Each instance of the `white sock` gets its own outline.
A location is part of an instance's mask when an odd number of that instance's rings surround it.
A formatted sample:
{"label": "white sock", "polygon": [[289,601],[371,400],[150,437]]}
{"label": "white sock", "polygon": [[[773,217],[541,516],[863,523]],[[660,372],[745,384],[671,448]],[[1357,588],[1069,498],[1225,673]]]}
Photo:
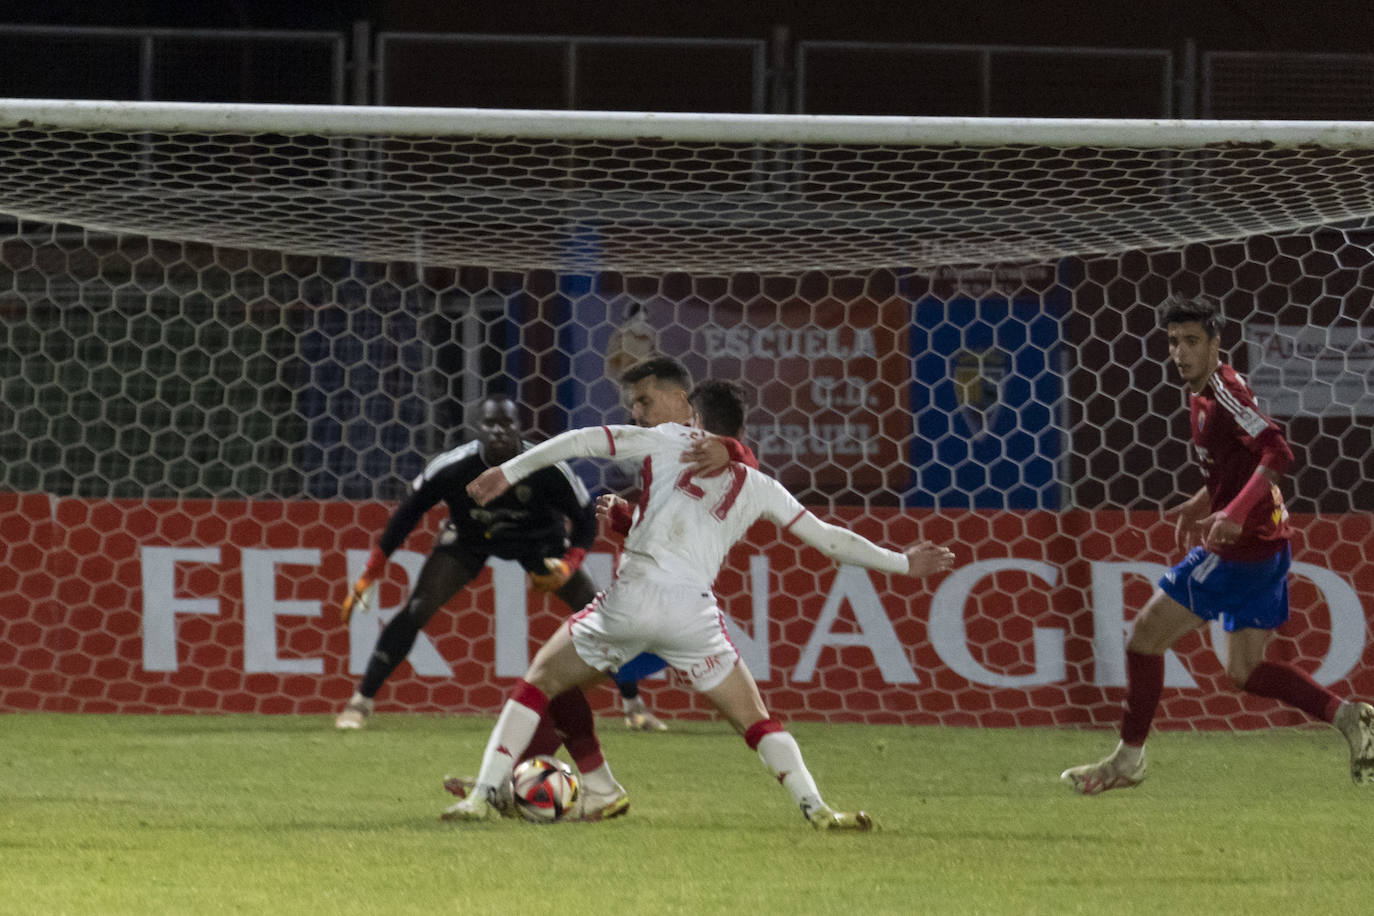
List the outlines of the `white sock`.
{"label": "white sock", "polygon": [[1130,769],[1132,769],[1138,765],[1144,754],[1144,746],[1129,746],[1120,741],[1112,756],[1119,763]]}
{"label": "white sock", "polygon": [[598,795],[611,795],[618,794],[623,789],[612,775],[609,765],[604,762],[600,766],[593,770],[581,774],[582,786],[587,792]]}
{"label": "white sock", "polygon": [[824,805],[814,780],[803,762],[798,744],[790,733],[783,731],[766,734],[759,742],[757,748],[760,759],[791,794],[798,805],[806,812]]}
{"label": "white sock", "polygon": [[540,720],[540,715],[532,709],[513,700],[508,700],[503,707],[486,747],[476,781],[478,787],[485,787],[489,794],[510,777],[516,761],[526,748],[533,736]]}

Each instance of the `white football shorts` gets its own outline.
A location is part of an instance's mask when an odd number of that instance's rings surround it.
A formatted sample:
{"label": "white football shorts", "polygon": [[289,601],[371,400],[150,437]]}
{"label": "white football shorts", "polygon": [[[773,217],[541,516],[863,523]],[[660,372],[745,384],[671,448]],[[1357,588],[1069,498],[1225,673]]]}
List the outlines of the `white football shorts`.
{"label": "white football shorts", "polygon": [[660,584],[644,576],[620,577],[592,603],[572,617],[569,624],[573,645],[580,658],[593,668],[610,673],[645,651],[661,656],[680,678],[702,693],[719,685],[735,666],[739,656],[726,630],[724,617],[710,591],[703,591],[699,585]]}

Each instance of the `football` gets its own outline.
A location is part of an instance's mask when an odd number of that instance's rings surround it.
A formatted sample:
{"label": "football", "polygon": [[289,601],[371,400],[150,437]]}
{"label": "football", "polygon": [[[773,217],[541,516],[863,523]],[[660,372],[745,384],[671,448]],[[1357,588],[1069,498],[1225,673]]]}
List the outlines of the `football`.
{"label": "football", "polygon": [[517,764],[512,776],[513,802],[519,814],[527,820],[538,823],[551,823],[559,820],[576,808],[580,788],[578,778],[566,763],[551,756],[537,756]]}

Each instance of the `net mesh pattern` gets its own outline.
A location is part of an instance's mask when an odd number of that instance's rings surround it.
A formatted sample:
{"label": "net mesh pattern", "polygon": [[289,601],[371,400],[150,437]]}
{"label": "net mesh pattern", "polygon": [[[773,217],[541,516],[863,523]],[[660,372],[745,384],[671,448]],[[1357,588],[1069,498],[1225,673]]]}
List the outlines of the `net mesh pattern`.
{"label": "net mesh pattern", "polygon": [[[655,352],[679,357],[695,376],[742,380],[752,399],[744,438],[769,471],[815,512],[894,548],[928,537],[955,548],[959,569],[928,584],[841,569],[767,525],[752,530],[716,584],[736,641],[776,714],[792,718],[964,725],[1113,724],[1119,715],[1122,633],[1177,553],[1167,509],[1203,483],[1186,447],[1186,405],[1153,310],[1170,291],[1209,293],[1227,314],[1222,349],[1286,429],[1298,460],[1283,489],[1297,526],[1291,619],[1270,649],[1346,693],[1374,694],[1365,610],[1374,605],[1373,509],[1374,235],[1368,225],[1370,152],[1242,146],[1179,150],[827,146],[54,132],[12,127],[0,137],[0,183],[0,210],[15,216],[0,237],[0,514],[6,533],[0,624],[0,709],[333,712],[351,692],[382,620],[399,608],[438,527],[432,515],[393,559],[375,610],[339,627],[334,610],[410,481],[432,456],[471,437],[465,420],[491,385],[514,394],[533,438],[627,418],[616,380],[627,364]],[[568,611],[526,589],[522,574],[498,564],[440,614],[380,698],[380,709],[493,713],[525,660]],[[1300,714],[1228,690],[1207,628],[1170,654],[1161,728],[1247,727],[1303,721]],[[645,684],[652,703],[667,715],[706,716],[707,707],[672,679]],[[592,488],[632,492],[635,469],[587,462],[576,468]],[[593,577],[608,582],[614,544],[603,539],[588,561]]]}
{"label": "net mesh pattern", "polygon": [[1374,151],[1235,144],[1189,149],[915,146],[503,138],[335,136],[40,130],[18,126],[0,131],[0,199],[11,214],[167,238],[375,261],[417,260],[429,265],[645,273],[787,273],[1052,259],[1064,255],[1173,246],[1365,217],[1374,212]]}

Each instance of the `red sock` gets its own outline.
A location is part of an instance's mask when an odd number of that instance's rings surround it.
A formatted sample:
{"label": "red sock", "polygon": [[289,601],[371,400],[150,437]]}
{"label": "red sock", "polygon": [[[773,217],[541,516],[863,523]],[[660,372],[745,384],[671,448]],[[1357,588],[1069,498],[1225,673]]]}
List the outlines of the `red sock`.
{"label": "red sock", "polygon": [[1127,679],[1126,707],[1121,728],[1121,740],[1124,744],[1138,747],[1143,745],[1148,735],[1162,691],[1164,678],[1164,655],[1148,655],[1127,650],[1126,655]]}
{"label": "red sock", "polygon": [[1253,694],[1279,700],[1303,711],[1312,717],[1328,723],[1332,722],[1336,710],[1342,702],[1339,697],[1319,684],[1303,671],[1283,664],[1265,661],[1257,665],[1245,683],[1244,689]]}
{"label": "red sock", "polygon": [[546,755],[550,756],[555,755],[562,742],[554,726],[550,713],[546,711],[539,721],[535,733],[525,751],[521,756],[522,761],[537,756]]}
{"label": "red sock", "polygon": [[769,718],[757,721],[745,731],[744,738],[748,747],[752,750],[757,750],[760,741],[768,734],[785,731],[784,726],[775,719]]}
{"label": "red sock", "polygon": [[541,690],[523,679],[518,679],[512,688],[509,699],[530,709],[542,717],[548,706],[549,700]]}
{"label": "red sock", "polygon": [[562,741],[580,772],[586,773],[596,769],[605,763],[595,731],[594,718],[585,694],[580,689],[574,688],[557,695],[550,701],[548,713],[557,735]]}

